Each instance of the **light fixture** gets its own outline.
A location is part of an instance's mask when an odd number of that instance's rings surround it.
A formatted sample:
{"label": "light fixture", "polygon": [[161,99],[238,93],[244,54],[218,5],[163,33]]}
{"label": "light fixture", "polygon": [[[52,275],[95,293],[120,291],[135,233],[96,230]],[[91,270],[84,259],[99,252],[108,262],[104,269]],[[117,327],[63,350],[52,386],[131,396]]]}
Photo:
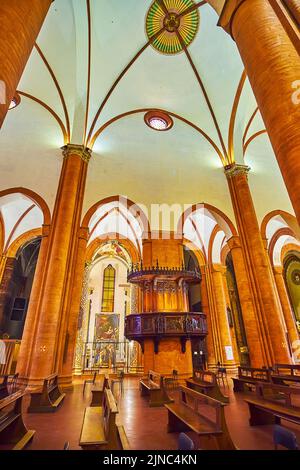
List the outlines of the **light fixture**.
{"label": "light fixture", "polygon": [[9,106],[9,110],[11,110],[17,107],[20,103],[21,99],[19,95],[20,94],[16,94],[12,100]]}
{"label": "light fixture", "polygon": [[158,131],[166,131],[172,128],[173,124],[174,124],[172,118],[166,113],[160,110],[154,110],[156,109],[149,111],[145,114],[144,119],[146,124],[152,129]]}

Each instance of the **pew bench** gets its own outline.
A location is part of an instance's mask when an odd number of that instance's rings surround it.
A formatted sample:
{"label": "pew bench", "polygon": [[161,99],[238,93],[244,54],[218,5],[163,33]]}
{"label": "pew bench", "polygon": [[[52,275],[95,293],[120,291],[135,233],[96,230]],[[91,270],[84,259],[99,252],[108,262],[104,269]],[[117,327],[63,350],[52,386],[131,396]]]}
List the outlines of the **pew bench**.
{"label": "pew bench", "polygon": [[130,449],[127,437],[123,426],[116,423],[116,416],[118,413],[116,402],[110,389],[106,388],[104,389],[103,407],[87,407],[85,410],[81,433],[79,444],[83,450],[128,450]]}
{"label": "pew bench", "polygon": [[251,391],[251,387],[255,388],[255,386],[258,382],[262,382],[269,383],[271,380],[271,374],[269,369],[260,368],[242,367],[238,367],[238,377],[232,377],[234,387],[233,390],[235,392],[244,392]]}
{"label": "pew bench", "polygon": [[28,430],[23,422],[22,409],[22,402],[25,392],[19,391],[0,401],[0,444],[1,448],[9,450],[22,450],[32,439],[35,433],[35,430]]}
{"label": "pew bench", "polygon": [[217,379],[216,375],[212,372],[208,371],[196,371],[193,377],[186,380],[187,387],[209,396],[224,403],[229,403],[229,397],[224,395],[220,389]]}
{"label": "pew bench", "polygon": [[225,404],[210,397],[186,387],[181,386],[179,390],[179,402],[165,405],[168,411],[168,432],[180,432],[193,431],[199,437],[199,447],[206,450],[235,450],[236,448],[232,440],[227,427],[224,410]]}
{"label": "pew bench", "polygon": [[275,364],[273,368],[273,372],[271,375],[271,381],[275,384],[283,385],[288,386],[295,383],[300,383],[300,366],[299,364],[295,365],[289,364]]}
{"label": "pew bench", "polygon": [[102,407],[104,396],[104,392],[106,388],[109,388],[109,380],[107,376],[105,375],[101,375],[100,378],[99,382],[95,383],[91,388],[92,398],[90,405],[90,407]]}
{"label": "pew bench", "polygon": [[44,379],[43,385],[41,390],[31,392],[31,399],[30,404],[28,408],[28,413],[40,413],[55,412],[62,403],[66,395],[66,394],[61,392],[58,385],[58,374],[52,374]]}
{"label": "pew bench", "polygon": [[165,387],[164,378],[162,375],[153,371],[149,371],[147,377],[140,379],[140,384],[141,396],[148,397],[149,399],[149,407],[157,407],[162,406],[167,403],[172,403],[174,400],[169,397]]}
{"label": "pew bench", "polygon": [[245,399],[245,401],[248,405],[250,414],[249,424],[252,426],[268,424],[280,424],[281,419],[287,420],[296,424],[300,424],[300,407],[295,404],[293,397],[296,396],[299,405],[300,392],[300,388],[283,386],[281,385],[258,383],[256,385],[256,393],[253,397]]}

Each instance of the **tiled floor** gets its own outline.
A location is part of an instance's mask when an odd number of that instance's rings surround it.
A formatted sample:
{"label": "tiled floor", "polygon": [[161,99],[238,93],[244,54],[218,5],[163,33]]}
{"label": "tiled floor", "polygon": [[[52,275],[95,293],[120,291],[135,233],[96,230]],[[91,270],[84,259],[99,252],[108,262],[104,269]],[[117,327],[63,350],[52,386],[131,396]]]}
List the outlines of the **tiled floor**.
{"label": "tiled floor", "polygon": [[[167,411],[164,407],[158,408],[150,408],[146,400],[140,397],[137,378],[125,378],[124,396],[118,398],[119,412],[119,422],[123,424],[132,450],[142,449],[149,450],[168,450],[177,449],[177,443],[178,435],[167,433]],[[25,421],[28,428],[36,430],[36,434],[28,449],[63,449],[65,441],[69,441],[71,449],[79,449],[78,444],[85,407],[90,403],[90,394],[87,386],[84,398],[82,392],[83,387],[81,383],[76,383],[73,392],[68,393],[61,408],[55,413],[41,414],[25,414]],[[230,402],[225,411],[227,423],[232,439],[239,449],[272,449],[272,426],[262,426],[250,427],[248,423],[248,406],[244,403],[242,394],[234,394],[231,389],[225,392],[230,395]],[[297,432],[300,440],[300,433],[296,428]],[[193,433],[189,434],[193,439]]]}

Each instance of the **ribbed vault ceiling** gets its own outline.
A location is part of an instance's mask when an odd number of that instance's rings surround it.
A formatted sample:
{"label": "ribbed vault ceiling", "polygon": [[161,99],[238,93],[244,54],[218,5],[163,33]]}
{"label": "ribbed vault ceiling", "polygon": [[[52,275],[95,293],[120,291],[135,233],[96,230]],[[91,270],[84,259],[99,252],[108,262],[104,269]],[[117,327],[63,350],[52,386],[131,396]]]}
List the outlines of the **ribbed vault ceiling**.
{"label": "ribbed vault ceiling", "polygon": [[[260,221],[270,211],[280,209],[293,213],[265,128],[243,68],[235,43],[217,24],[218,16],[213,8],[205,2],[197,2],[200,18],[199,30],[194,40],[186,50],[176,55],[161,54],[151,46],[145,31],[145,19],[152,0],[55,0],[51,8],[19,86],[22,100],[20,105],[9,113],[0,135],[2,188],[24,186],[40,194],[52,209],[54,202],[61,165],[60,147],[69,142],[93,146],[93,156],[89,167],[84,212],[97,201],[110,195],[121,194],[148,208],[152,203],[189,204],[204,202],[216,206],[234,220],[233,213],[222,164],[235,162],[248,164],[253,170],[249,180]],[[168,132],[155,132],[144,124],[144,113],[151,108],[166,110],[173,116],[174,127]],[[177,0],[165,0],[165,6],[169,6]]]}

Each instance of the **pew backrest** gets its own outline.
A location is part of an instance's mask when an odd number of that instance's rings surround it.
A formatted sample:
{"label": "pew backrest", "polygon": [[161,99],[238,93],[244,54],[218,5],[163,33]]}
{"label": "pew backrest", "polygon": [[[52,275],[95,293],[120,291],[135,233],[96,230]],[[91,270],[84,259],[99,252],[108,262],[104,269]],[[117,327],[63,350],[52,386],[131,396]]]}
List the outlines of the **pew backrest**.
{"label": "pew backrest", "polygon": [[[0,410],[1,410],[9,406],[10,405],[14,405],[15,409],[19,409],[18,408],[21,403],[21,400],[26,393],[23,391],[18,391],[14,393],[1,400],[0,401]],[[21,409],[17,411],[20,411],[21,413]]]}
{"label": "pew backrest", "polygon": [[46,392],[46,393],[51,390],[55,387],[58,386],[58,374],[52,374],[44,379],[42,392]]}
{"label": "pew backrest", "polygon": [[253,380],[258,381],[270,382],[271,378],[271,374],[269,369],[263,368],[240,367],[239,367],[238,370],[238,377],[241,379],[246,379],[248,378]]}
{"label": "pew backrest", "polygon": [[291,408],[300,409],[300,407],[293,404],[292,396],[297,396],[296,400],[299,402],[300,392],[300,388],[294,387],[287,387],[283,385],[279,385],[271,383],[258,382],[256,385],[256,395],[261,398],[267,401],[275,403],[279,403],[283,401],[285,406]]}
{"label": "pew backrest", "polygon": [[115,399],[110,389],[109,388],[105,388],[104,392],[103,409],[103,415],[102,413],[103,421],[103,426],[105,435],[108,440],[110,431],[115,427],[115,421],[117,412],[118,414],[118,409],[116,404]]}
{"label": "pew backrest", "polygon": [[225,420],[224,407],[225,405],[219,401],[206,395],[193,390],[184,386],[180,386],[179,393],[179,399],[180,403],[184,405],[190,409],[196,414],[200,416],[207,421],[208,421],[216,427],[216,431],[223,431],[223,424]]}
{"label": "pew backrest", "polygon": [[216,374],[210,371],[199,370],[194,372],[194,380],[204,382],[215,385],[217,382],[216,378]]}
{"label": "pew backrest", "polygon": [[279,375],[283,375],[300,376],[300,364],[294,365],[296,364],[276,364],[273,366],[273,370],[275,374]]}

